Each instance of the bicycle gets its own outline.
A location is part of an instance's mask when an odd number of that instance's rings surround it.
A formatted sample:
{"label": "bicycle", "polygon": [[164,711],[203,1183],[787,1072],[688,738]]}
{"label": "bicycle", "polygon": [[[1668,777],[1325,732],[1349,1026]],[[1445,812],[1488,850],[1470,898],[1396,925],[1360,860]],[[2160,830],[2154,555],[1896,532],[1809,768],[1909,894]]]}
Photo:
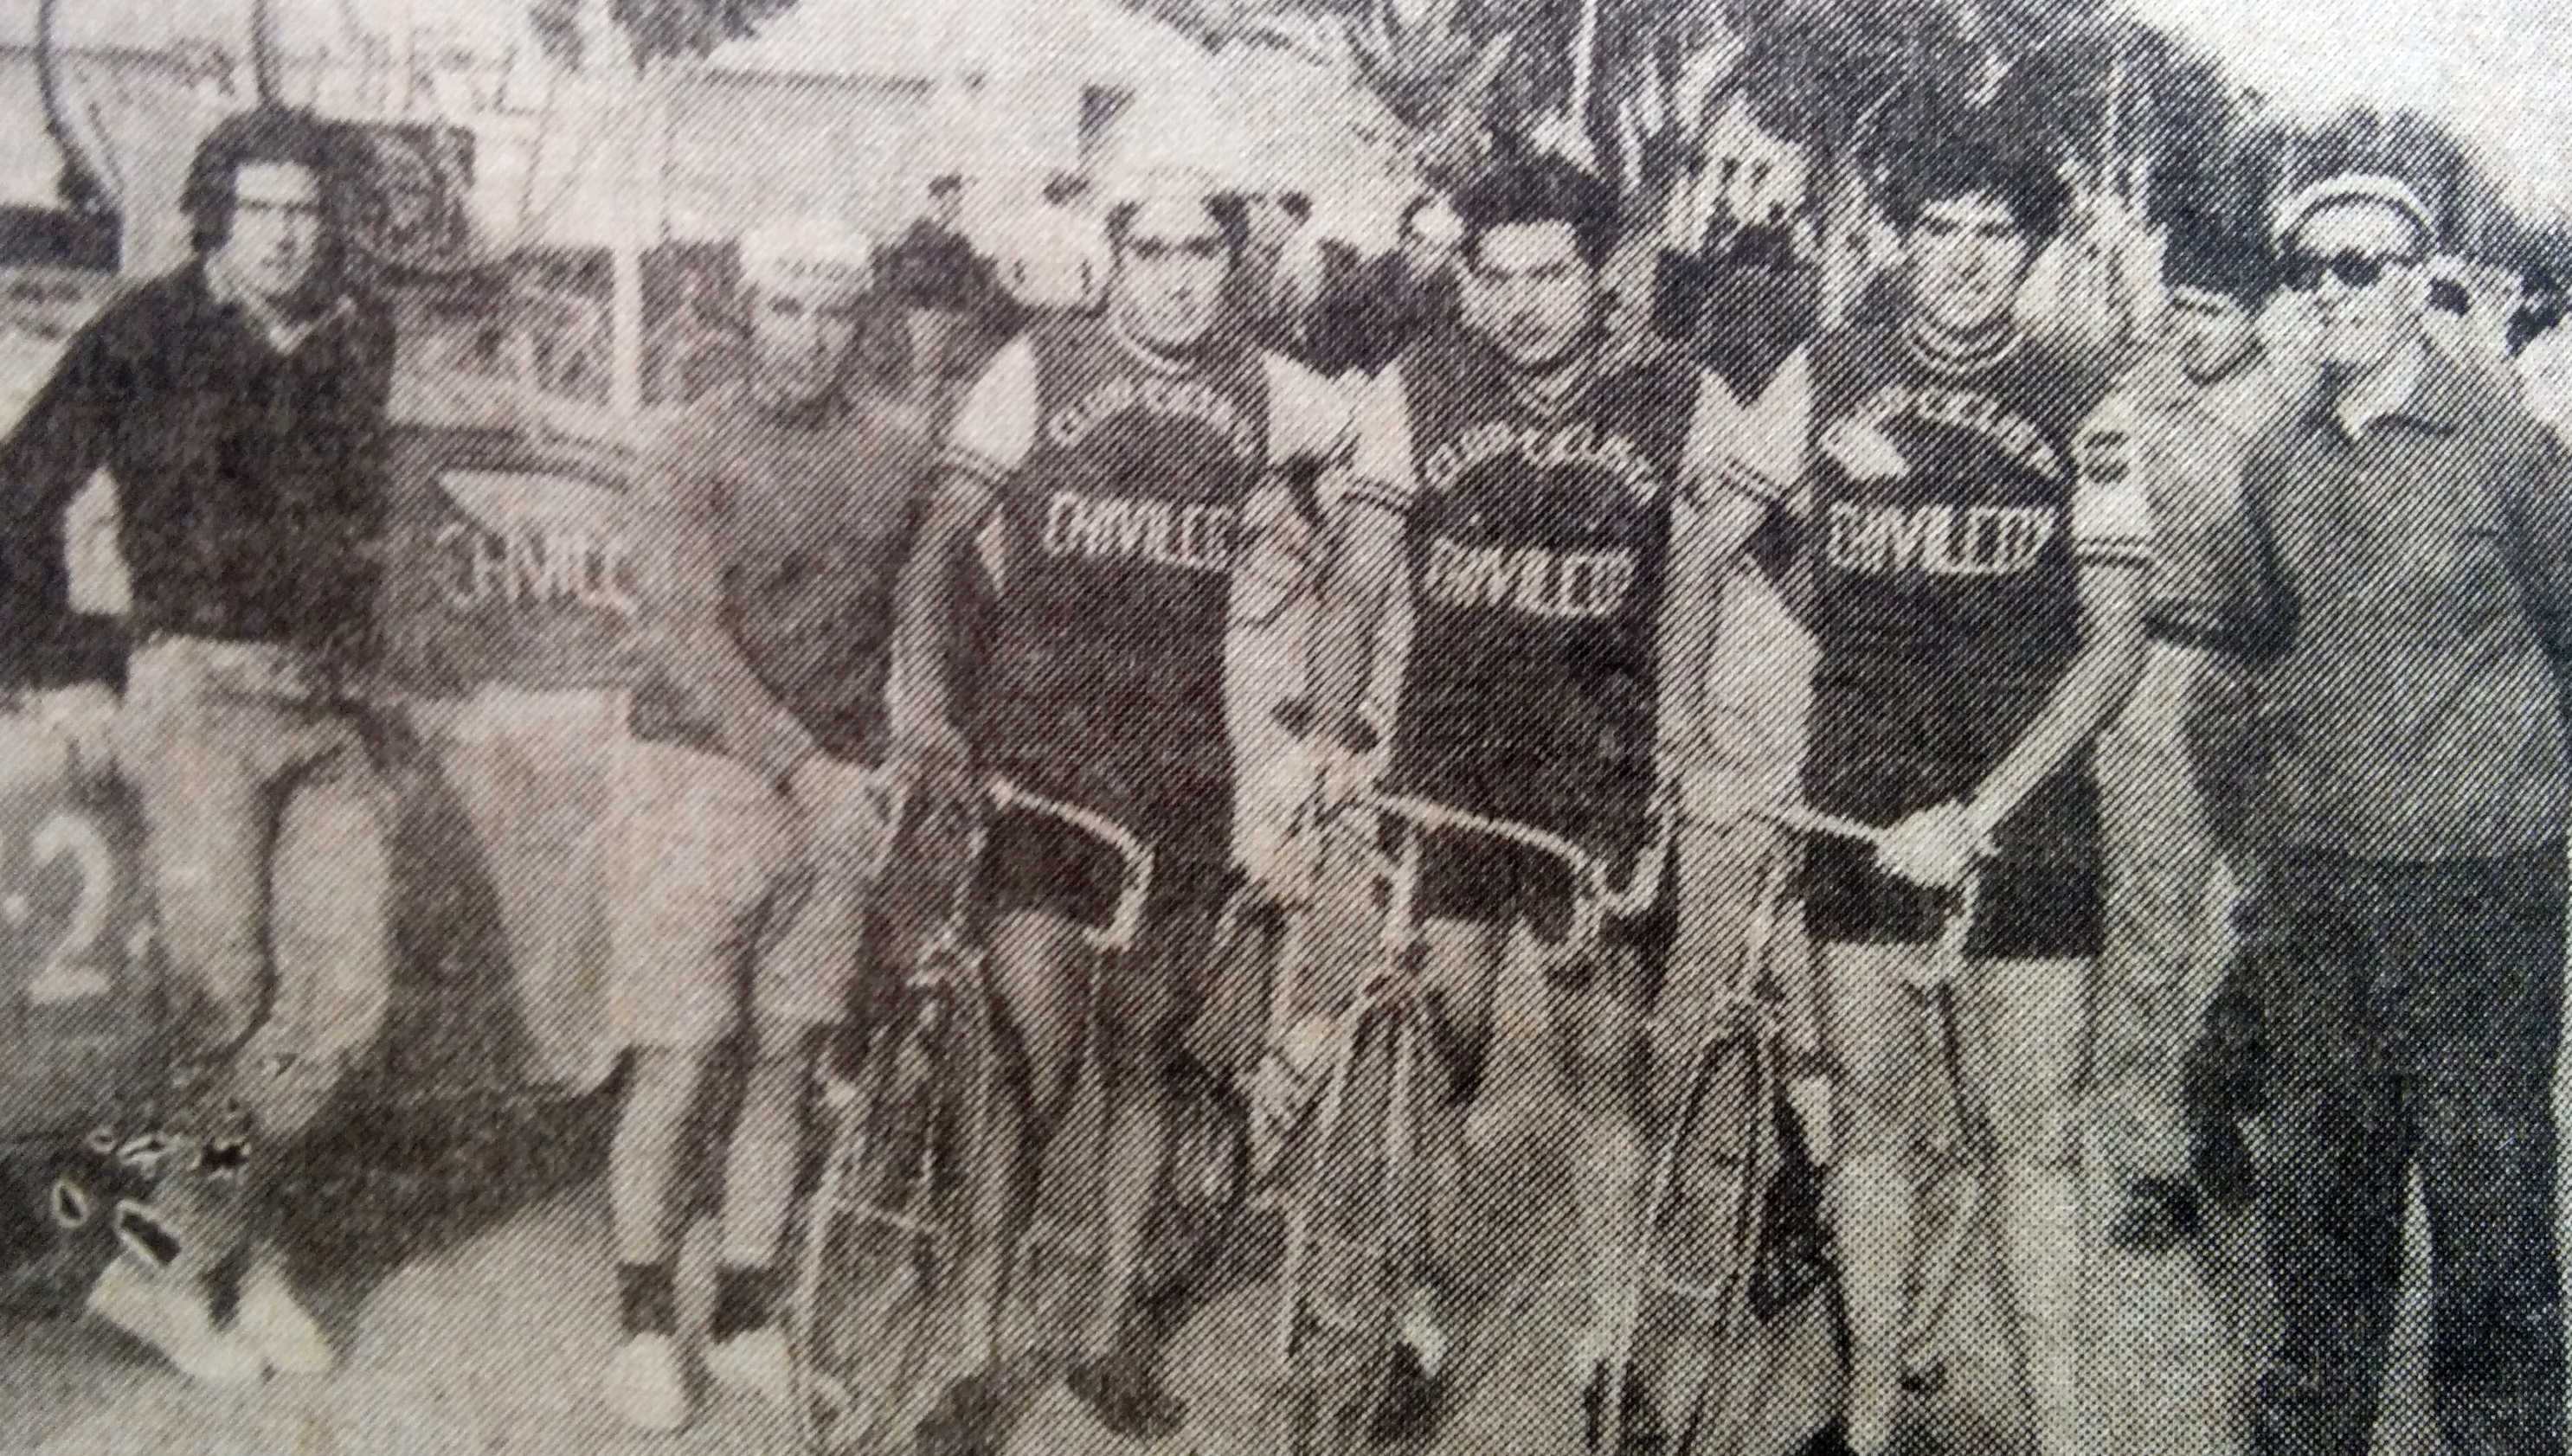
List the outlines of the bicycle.
{"label": "bicycle", "polygon": [[[971,827],[943,922],[924,941],[902,983],[903,1016],[871,1040],[852,1073],[825,1073],[820,1093],[827,1133],[818,1189],[802,1220],[787,1319],[798,1433],[806,1451],[832,1454],[879,1450],[904,1435],[945,1383],[935,1302],[972,1229],[973,1190],[959,1176],[980,1168],[994,1107],[994,1030],[983,953],[972,937],[969,919],[988,836],[979,822]],[[1101,958],[1121,953],[1134,943],[1152,881],[1153,851],[1129,830],[1105,815],[992,778],[982,792],[991,816],[1019,811],[1051,817],[1110,848],[1120,863],[1117,897],[1105,923],[1082,927],[1082,938]]]}
{"label": "bicycle", "polygon": [[[1734,1450],[1746,1429],[1748,1411],[1733,1417],[1707,1449],[1695,1446],[1696,1434],[1710,1412],[1718,1422],[1734,1411],[1740,1362],[1735,1356],[1752,1317],[1766,1317],[1795,1296],[1762,1289],[1759,1282],[1769,1192],[1787,1154],[1775,1111],[1784,1089],[1786,1021],[1780,1002],[1762,988],[1773,950],[1776,912],[1786,896],[1789,863],[1783,852],[1763,855],[1739,960],[1715,997],[1690,1008],[1698,1013],[1674,1102],[1650,1121],[1661,1132],[1648,1157],[1648,1177],[1637,1225],[1640,1234],[1619,1277],[1593,1417],[1596,1451],[1621,1452],[1629,1421],[1623,1381],[1633,1364],[1647,1301],[1658,1295],[1712,1310],[1712,1331],[1700,1369],[1676,1383],[1693,1389],[1689,1414],[1677,1435],[1678,1449]],[[1725,1193],[1712,1200],[1721,1271],[1712,1278],[1683,1276],[1672,1264],[1667,1246],[1689,1150],[1708,1127],[1708,1101],[1725,1083],[1738,1088],[1730,1126],[1736,1129]],[[1657,1013],[1641,1022],[1646,1037],[1671,1029],[1669,1014]],[[1779,1357],[1772,1349],[1762,1379],[1773,1378]]]}
{"label": "bicycle", "polygon": [[[1370,1410],[1391,1364],[1402,1296],[1426,1253],[1428,1196],[1420,1154],[1430,1110],[1423,1089],[1427,1043],[1438,1031],[1434,997],[1422,974],[1423,930],[1415,905],[1424,843],[1432,833],[1470,833],[1533,852],[1564,866],[1574,886],[1573,922],[1562,940],[1547,948],[1547,959],[1563,964],[1596,954],[1607,924],[1648,912],[1660,892],[1675,817],[1656,803],[1654,837],[1638,851],[1621,886],[1604,859],[1565,835],[1407,795],[1373,792],[1349,810],[1371,816],[1378,833],[1365,835],[1370,875],[1387,893],[1374,960],[1345,1006],[1330,1014],[1320,1059],[1321,1087],[1284,1137],[1288,1146],[1269,1173],[1285,1226],[1271,1355],[1279,1386],[1283,1449],[1301,1452],[1325,1424],[1322,1400],[1336,1386],[1321,1359],[1322,1338],[1355,1347],[1357,1399],[1341,1413]],[[1290,932],[1271,987],[1269,1036],[1274,1047],[1290,1024],[1301,967],[1300,940]],[[1361,1104],[1381,1122],[1371,1136],[1349,1137]],[[1385,828],[1396,835],[1390,854],[1379,847]],[[1337,1270],[1316,1270],[1320,1260],[1336,1257]]]}
{"label": "bicycle", "polygon": [[[1961,1170],[1973,1178],[1964,1203],[1944,1224],[1939,1235],[1917,1251],[1913,1297],[1901,1336],[1900,1368],[1904,1387],[1916,1394],[1933,1394],[1946,1382],[1947,1362],[1938,1340],[1965,1276],[1968,1255],[1979,1235],[1998,1237],[1999,1146],[1988,1101],[1967,1073],[1954,980],[1966,967],[1967,948],[1979,910],[1982,868],[1978,861],[1956,888],[1933,953],[1933,973],[1925,987],[1937,1027],[1941,1063]],[[2035,1420],[2034,1376],[2022,1312],[2001,1259],[1988,1260],[1989,1290],[1998,1308],[2023,1413]],[[1886,829],[1800,805],[1767,810],[1759,816],[1793,833],[1838,837],[1876,849],[1886,843]]]}

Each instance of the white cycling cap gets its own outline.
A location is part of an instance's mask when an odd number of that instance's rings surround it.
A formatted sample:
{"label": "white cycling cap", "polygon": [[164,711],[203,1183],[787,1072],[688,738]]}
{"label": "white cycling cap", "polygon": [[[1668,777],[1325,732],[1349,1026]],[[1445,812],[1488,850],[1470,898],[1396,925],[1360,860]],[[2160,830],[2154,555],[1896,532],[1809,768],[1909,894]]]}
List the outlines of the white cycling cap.
{"label": "white cycling cap", "polygon": [[751,285],[814,284],[864,293],[874,285],[873,243],[864,235],[828,218],[802,218],[764,225],[745,233],[738,243],[743,279]]}
{"label": "white cycling cap", "polygon": [[2415,191],[2403,181],[2385,174],[2350,172],[2329,177],[2295,192],[2278,206],[2272,231],[2273,242],[2281,252],[2291,246],[2297,234],[2315,215],[2337,206],[2373,205],[2398,213],[2410,222],[2419,235],[2424,252],[2436,243],[2437,231],[2428,208]]}

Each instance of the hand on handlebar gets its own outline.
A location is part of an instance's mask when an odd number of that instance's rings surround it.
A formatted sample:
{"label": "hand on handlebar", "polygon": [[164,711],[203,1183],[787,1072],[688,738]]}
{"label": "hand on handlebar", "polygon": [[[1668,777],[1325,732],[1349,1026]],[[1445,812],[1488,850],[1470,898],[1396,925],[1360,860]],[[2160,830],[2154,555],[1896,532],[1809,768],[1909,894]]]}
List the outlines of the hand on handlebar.
{"label": "hand on handlebar", "polygon": [[1992,853],[1988,840],[1967,803],[1950,801],[1911,813],[1888,828],[1875,847],[1874,863],[1884,873],[1922,887],[1945,890],[1961,885],[1978,861]]}
{"label": "hand on handlebar", "polygon": [[788,796],[804,817],[817,859],[832,869],[855,880],[871,880],[878,874],[895,828],[900,792],[888,776],[816,751],[797,765],[787,782]]}
{"label": "hand on handlebar", "polygon": [[980,791],[972,746],[962,730],[944,717],[895,724],[888,763],[890,784],[894,793],[920,796],[927,803],[943,805],[978,803]]}

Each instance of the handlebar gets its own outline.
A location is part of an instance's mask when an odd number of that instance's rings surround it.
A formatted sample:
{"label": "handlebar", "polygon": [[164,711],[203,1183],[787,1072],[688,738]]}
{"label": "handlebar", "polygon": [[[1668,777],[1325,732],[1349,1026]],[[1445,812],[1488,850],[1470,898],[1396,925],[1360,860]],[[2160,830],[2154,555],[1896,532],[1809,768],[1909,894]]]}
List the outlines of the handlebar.
{"label": "handlebar", "polygon": [[1107,846],[1120,860],[1118,899],[1105,926],[1081,926],[1082,937],[1093,949],[1108,954],[1128,949],[1138,933],[1152,878],[1155,857],[1150,846],[1123,824],[1086,807],[1027,791],[1003,776],[987,779],[983,790],[994,813],[1022,811],[1050,817]]}
{"label": "handlebar", "polygon": [[1409,828],[1404,851],[1395,866],[1396,899],[1389,929],[1409,930],[1411,880],[1416,878],[1419,834],[1440,832],[1478,835],[1543,855],[1564,867],[1574,884],[1574,919],[1566,944],[1585,951],[1595,945],[1608,919],[1632,919],[1649,911],[1658,899],[1677,820],[1675,802],[1666,795],[1656,796],[1649,809],[1654,833],[1636,852],[1621,886],[1613,880],[1608,860],[1564,834],[1521,822],[1487,815],[1412,795],[1376,791],[1359,798],[1359,805]]}

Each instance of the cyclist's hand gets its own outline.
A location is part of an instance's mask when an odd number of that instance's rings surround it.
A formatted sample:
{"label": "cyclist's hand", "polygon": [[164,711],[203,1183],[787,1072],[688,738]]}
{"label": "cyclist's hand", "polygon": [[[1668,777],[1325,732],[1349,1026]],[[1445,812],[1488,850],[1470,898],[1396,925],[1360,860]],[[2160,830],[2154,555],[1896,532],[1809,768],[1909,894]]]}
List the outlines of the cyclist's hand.
{"label": "cyclist's hand", "polygon": [[975,762],[970,742],[953,723],[941,718],[896,724],[889,759],[890,779],[901,793],[921,796],[926,803],[943,804],[969,801],[975,797]]}
{"label": "cyclist's hand", "polygon": [[41,726],[64,746],[71,775],[85,785],[103,782],[112,775],[116,766],[111,734],[120,708],[116,695],[104,685],[91,683],[71,686],[39,694],[34,701],[34,715]]}
{"label": "cyclist's hand", "polygon": [[1875,864],[1883,872],[1918,886],[1947,890],[1961,884],[1985,850],[1983,838],[1967,805],[1953,801],[1911,813],[1888,829],[1875,851]]}
{"label": "cyclist's hand", "polygon": [[803,815],[817,856],[824,863],[862,879],[873,879],[881,868],[896,825],[899,795],[893,774],[875,772],[818,752],[808,755],[789,776],[788,795]]}

